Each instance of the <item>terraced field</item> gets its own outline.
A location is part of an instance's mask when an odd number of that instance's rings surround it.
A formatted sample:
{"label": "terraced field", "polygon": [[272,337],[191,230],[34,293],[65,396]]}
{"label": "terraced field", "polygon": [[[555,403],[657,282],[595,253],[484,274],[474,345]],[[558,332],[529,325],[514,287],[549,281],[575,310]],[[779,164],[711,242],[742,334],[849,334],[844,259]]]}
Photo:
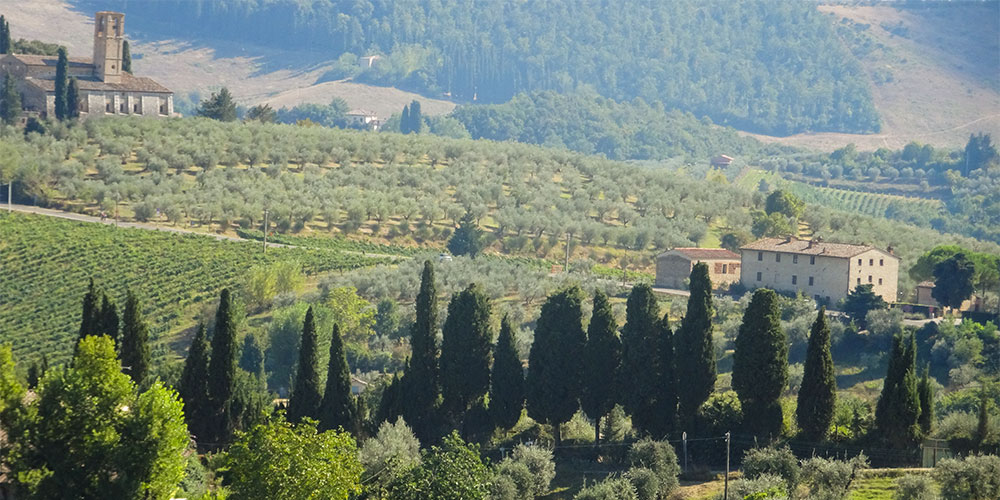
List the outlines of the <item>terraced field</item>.
{"label": "terraced field", "polygon": [[222,288],[239,286],[246,270],[255,265],[292,260],[300,262],[306,275],[373,265],[385,260],[331,249],[274,248],[263,254],[258,244],[224,241],[202,236],[123,228],[30,215],[1,213],[0,221],[0,342],[11,342],[19,359],[36,359],[45,354],[52,363],[69,357],[79,323],[80,303],[90,277],[121,304],[127,288],[135,290],[143,300],[156,355],[164,355],[169,341],[179,327],[191,323],[200,303],[211,301]]}

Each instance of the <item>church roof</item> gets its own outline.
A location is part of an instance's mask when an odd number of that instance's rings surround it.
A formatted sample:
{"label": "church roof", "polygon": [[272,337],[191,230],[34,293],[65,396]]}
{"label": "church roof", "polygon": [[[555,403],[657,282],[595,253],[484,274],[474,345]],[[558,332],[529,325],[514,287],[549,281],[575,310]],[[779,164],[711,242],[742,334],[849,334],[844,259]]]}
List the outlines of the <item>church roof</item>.
{"label": "church roof", "polygon": [[[145,77],[138,77],[125,73],[121,73],[121,83],[109,83],[94,79],[77,79],[78,86],[81,91],[102,92],[135,92],[158,93],[169,94],[173,92],[152,79]],[[46,92],[55,92],[55,81],[51,79],[44,79],[29,77],[24,80]]]}
{"label": "church roof", "polygon": [[[58,62],[58,56],[17,54],[10,54],[11,57],[29,66],[39,66],[56,67]],[[68,57],[68,62],[69,66],[82,67],[93,67],[92,59]]]}

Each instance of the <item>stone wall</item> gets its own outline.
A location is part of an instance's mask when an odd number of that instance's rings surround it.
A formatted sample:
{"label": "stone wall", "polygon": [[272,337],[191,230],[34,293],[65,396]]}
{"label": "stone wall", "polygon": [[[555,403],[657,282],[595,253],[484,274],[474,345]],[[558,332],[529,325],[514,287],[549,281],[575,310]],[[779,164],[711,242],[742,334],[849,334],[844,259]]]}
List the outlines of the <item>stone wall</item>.
{"label": "stone wall", "polygon": [[[898,260],[882,252],[873,249],[852,258],[804,255],[770,251],[742,250],[742,283],[749,289],[765,287],[788,292],[800,292],[833,307],[859,284],[867,284],[871,275],[873,290],[888,302],[897,302]],[[862,259],[862,266],[857,265],[858,259]]]}

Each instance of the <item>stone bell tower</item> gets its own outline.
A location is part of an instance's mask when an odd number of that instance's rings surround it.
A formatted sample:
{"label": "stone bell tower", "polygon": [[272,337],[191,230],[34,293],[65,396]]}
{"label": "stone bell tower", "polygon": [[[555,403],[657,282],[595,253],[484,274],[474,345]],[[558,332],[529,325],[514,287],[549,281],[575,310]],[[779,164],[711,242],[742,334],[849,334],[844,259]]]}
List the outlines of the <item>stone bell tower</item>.
{"label": "stone bell tower", "polygon": [[107,83],[121,83],[124,33],[124,13],[103,11],[96,13],[95,24],[93,64],[96,78]]}

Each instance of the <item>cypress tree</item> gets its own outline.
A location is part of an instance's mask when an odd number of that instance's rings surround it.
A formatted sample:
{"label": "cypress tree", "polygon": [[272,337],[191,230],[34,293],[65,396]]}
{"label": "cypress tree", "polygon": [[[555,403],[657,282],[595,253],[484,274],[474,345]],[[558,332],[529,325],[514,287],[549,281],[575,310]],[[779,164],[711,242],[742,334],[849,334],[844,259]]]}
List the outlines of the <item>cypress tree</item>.
{"label": "cypress tree", "polygon": [[934,389],[929,374],[929,364],[925,369],[918,383],[918,394],[921,410],[918,422],[921,432],[925,436],[930,435],[933,429],[934,417]]}
{"label": "cypress tree", "polygon": [[392,378],[383,390],[375,416],[374,423],[376,427],[386,421],[393,422],[403,414],[403,386],[402,381],[397,374],[394,373]]}
{"label": "cypress tree", "polygon": [[322,396],[320,392],[320,380],[318,368],[318,340],[312,308],[311,307],[306,312],[303,327],[296,374],[292,390],[289,399],[288,419],[292,422],[298,423],[305,417],[316,419],[319,414],[319,408],[322,401]]}
{"label": "cypress tree", "polygon": [[659,416],[656,399],[662,384],[659,357],[659,305],[650,285],[643,283],[633,287],[628,298],[626,308],[626,322],[622,330],[622,380],[631,383],[627,391],[623,390],[624,397],[623,406],[632,416],[633,426],[643,433],[654,433]]}
{"label": "cypress tree", "polygon": [[674,341],[676,373],[683,374],[684,384],[677,384],[678,410],[681,424],[684,429],[692,429],[698,410],[714,390],[716,378],[716,367],[713,336],[712,318],[714,314],[712,299],[712,287],[707,264],[698,263],[693,266],[689,281],[690,296],[688,300],[686,312],[677,331]]}
{"label": "cypress tree", "polygon": [[245,334],[238,365],[238,367],[262,380],[264,377],[264,352],[256,336],[251,333]]}
{"label": "cypress tree", "polygon": [[420,102],[416,100],[413,100],[410,105],[409,112],[409,132],[420,134],[422,132],[423,126],[421,107]]}
{"label": "cypress tree", "polygon": [[619,373],[622,361],[622,345],[617,333],[617,324],[607,297],[602,291],[596,291],[593,300],[593,310],[587,333],[587,341],[583,361],[587,367],[583,372],[583,392],[581,400],[583,410],[595,423],[595,444],[600,443],[600,427],[601,419],[610,412],[618,400],[619,392]]}
{"label": "cypress tree", "polygon": [[7,54],[12,52],[11,47],[11,42],[10,27],[4,16],[0,14],[0,54]]}
{"label": "cypress tree", "polygon": [[915,443],[920,437],[919,421],[921,410],[915,366],[915,341],[912,334],[896,334],[893,338],[888,367],[881,395],[876,407],[875,426],[880,437],[889,447],[907,447]]}
{"label": "cypress tree", "polygon": [[440,360],[441,384],[444,408],[458,423],[474,403],[481,403],[489,389],[492,337],[490,326],[491,306],[488,298],[480,286],[472,284],[462,291],[453,295],[448,307],[448,315],[443,326],[443,337]]}
{"label": "cypress tree", "polygon": [[976,431],[973,437],[977,451],[983,452],[989,435],[990,423],[990,407],[992,402],[990,399],[986,387],[980,388],[980,397]]}
{"label": "cypress tree", "polygon": [[560,290],[547,298],[541,309],[535,332],[535,339],[529,354],[529,367],[526,383],[526,401],[529,415],[537,421],[552,425],[557,447],[561,442],[560,424],[570,420],[580,406],[581,380],[584,367],[580,361],[585,349],[586,335],[582,327],[582,292],[578,286]]}
{"label": "cypress tree", "polygon": [[59,47],[55,83],[54,81],[55,105],[54,111],[56,118],[60,120],[64,119],[68,116],[67,97],[68,71],[68,59],[65,47]]}
{"label": "cypress tree", "polygon": [[190,346],[178,387],[178,392],[184,404],[185,419],[190,430],[197,441],[208,437],[207,431],[209,414],[206,410],[209,406],[208,396],[209,362],[208,344],[204,324],[199,323],[195,336]]}
{"label": "cypress tree", "polygon": [[81,324],[78,335],[78,341],[88,336],[96,335],[100,335],[99,299],[93,278],[89,280],[88,290],[83,298]]}
{"label": "cypress tree", "polygon": [[400,131],[402,134],[406,134],[410,133],[410,113],[408,105],[404,105],[400,120]]}
{"label": "cypress tree", "polygon": [[758,289],[754,294],[746,310],[736,339],[732,377],[732,385],[738,396],[744,412],[744,424],[754,435],[764,437],[776,437],[782,432],[783,420],[779,399],[788,382],[788,367],[787,363],[788,349],[787,338],[780,324],[780,310],[778,306],[778,295],[771,289]]}
{"label": "cypress tree", "polygon": [[322,401],[319,410],[319,422],[321,430],[327,430],[341,428],[349,432],[357,433],[356,422],[357,418],[355,405],[351,390],[351,376],[338,324],[334,325],[331,340],[326,385]]}
{"label": "cypress tree", "polygon": [[7,74],[4,79],[2,91],[0,91],[0,119],[4,124],[13,125],[17,120],[20,115],[22,109],[20,96],[14,84],[13,75]]}
{"label": "cypress tree", "polygon": [[122,332],[121,355],[122,371],[130,376],[136,384],[142,385],[148,376],[150,363],[150,348],[148,342],[148,329],[137,296],[130,290],[127,295],[122,321]]}
{"label": "cypress tree", "polygon": [[122,46],[122,71],[131,74],[132,72],[132,61],[130,51],[130,45],[128,41],[124,39]]}
{"label": "cypress tree", "polygon": [[105,335],[112,339],[116,346],[119,344],[119,330],[120,324],[116,306],[105,293],[103,294],[99,317],[100,326],[99,327],[100,334]]}
{"label": "cypress tree", "polygon": [[826,321],[825,308],[822,306],[812,327],[808,343],[803,379],[797,397],[797,422],[804,435],[812,440],[821,440],[826,438],[832,421],[836,398],[836,382],[832,357],[830,350],[830,331]]}
{"label": "cypress tree", "polygon": [[433,268],[430,261],[425,261],[421,279],[420,289],[416,298],[416,319],[411,332],[411,357],[401,383],[402,393],[407,396],[403,404],[403,417],[412,427],[416,436],[426,443],[433,439],[434,427],[432,418],[435,413],[439,391],[438,372],[438,349],[436,343],[437,311],[437,299]]}
{"label": "cypress tree", "polygon": [[227,442],[234,427],[233,416],[231,408],[236,382],[237,359],[236,346],[236,328],[231,295],[228,289],[223,289],[220,295],[220,302],[216,313],[214,330],[211,341],[211,356],[209,364],[208,391],[209,408],[207,417],[213,425],[209,433],[208,441],[219,443]]}
{"label": "cypress tree", "polygon": [[499,336],[495,347],[490,390],[490,404],[489,408],[494,425],[502,429],[509,429],[515,426],[519,420],[524,406],[524,374],[521,361],[516,350],[515,341],[509,319],[506,315],[502,318]]}
{"label": "cypress tree", "polygon": [[75,77],[70,77],[67,89],[66,112],[66,117],[72,119],[79,118],[80,114],[80,99],[78,83]]}
{"label": "cypress tree", "polygon": [[658,387],[657,404],[659,418],[654,421],[653,433],[659,437],[666,437],[677,428],[677,408],[678,407],[676,365],[673,334],[669,325],[669,314],[665,314],[659,322],[659,341],[658,346],[660,383]]}

